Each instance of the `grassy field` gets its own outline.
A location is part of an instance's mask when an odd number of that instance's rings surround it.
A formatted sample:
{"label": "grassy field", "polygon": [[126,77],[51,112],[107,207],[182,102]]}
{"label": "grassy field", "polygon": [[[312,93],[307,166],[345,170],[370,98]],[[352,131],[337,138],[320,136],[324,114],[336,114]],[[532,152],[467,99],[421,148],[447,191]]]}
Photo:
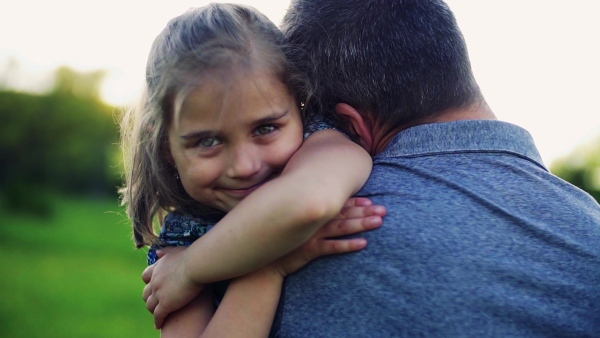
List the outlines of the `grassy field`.
{"label": "grassy field", "polygon": [[116,201],[55,198],[56,210],[53,218],[45,220],[25,215],[16,215],[0,212],[0,317],[0,336],[9,338],[54,337],[158,337],[159,333],[153,329],[152,318],[141,299],[143,284],[140,277],[145,265],[145,250],[134,250],[130,234],[130,227]]}

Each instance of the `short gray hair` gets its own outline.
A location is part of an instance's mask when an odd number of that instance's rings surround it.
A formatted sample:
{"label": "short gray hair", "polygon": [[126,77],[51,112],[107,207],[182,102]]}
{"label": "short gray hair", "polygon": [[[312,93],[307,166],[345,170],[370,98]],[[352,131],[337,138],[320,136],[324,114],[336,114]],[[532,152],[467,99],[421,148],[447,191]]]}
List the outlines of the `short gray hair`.
{"label": "short gray hair", "polygon": [[472,73],[465,42],[452,13],[442,0],[293,0],[281,26],[288,44],[287,57],[297,68],[308,76],[314,88],[313,109],[331,112],[335,104],[342,102],[368,112],[375,121],[384,127],[390,129],[436,115],[448,109],[463,107],[482,98]]}

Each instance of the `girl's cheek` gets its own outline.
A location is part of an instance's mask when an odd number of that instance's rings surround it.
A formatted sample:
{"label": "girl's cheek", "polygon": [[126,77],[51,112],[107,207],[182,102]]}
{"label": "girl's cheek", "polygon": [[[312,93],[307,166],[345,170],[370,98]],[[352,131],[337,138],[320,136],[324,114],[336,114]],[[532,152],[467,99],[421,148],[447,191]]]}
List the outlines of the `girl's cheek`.
{"label": "girl's cheek", "polygon": [[279,152],[277,160],[278,161],[280,165],[285,166],[287,163],[299,148],[300,148],[302,144],[302,140],[301,137],[299,141],[298,139],[293,139],[289,140],[288,144],[287,144],[279,150]]}

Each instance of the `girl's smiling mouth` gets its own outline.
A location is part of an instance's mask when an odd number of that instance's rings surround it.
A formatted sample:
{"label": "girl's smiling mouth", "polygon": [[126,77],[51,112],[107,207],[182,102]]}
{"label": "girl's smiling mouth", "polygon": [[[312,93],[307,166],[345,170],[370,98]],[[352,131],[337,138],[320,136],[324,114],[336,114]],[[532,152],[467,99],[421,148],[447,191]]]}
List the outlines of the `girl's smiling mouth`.
{"label": "girl's smiling mouth", "polygon": [[228,188],[223,188],[219,189],[230,195],[235,196],[239,198],[241,197],[241,198],[245,197],[254,191],[267,182],[271,180],[279,175],[279,173],[273,173],[265,179],[256,184],[251,186],[247,188],[238,188],[234,189]]}

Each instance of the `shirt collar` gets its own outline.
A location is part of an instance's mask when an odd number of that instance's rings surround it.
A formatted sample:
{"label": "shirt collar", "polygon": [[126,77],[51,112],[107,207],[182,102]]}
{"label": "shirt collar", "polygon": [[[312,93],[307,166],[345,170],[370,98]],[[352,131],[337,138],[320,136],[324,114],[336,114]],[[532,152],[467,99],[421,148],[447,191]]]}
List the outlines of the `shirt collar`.
{"label": "shirt collar", "polygon": [[444,123],[436,123],[420,125],[403,130],[393,137],[383,151],[376,155],[374,159],[382,157],[412,157],[444,153],[465,152],[500,152],[511,153],[517,156],[523,157],[535,163],[545,169],[542,159],[535,146],[532,136],[525,129],[509,123],[496,120],[463,120]]}

